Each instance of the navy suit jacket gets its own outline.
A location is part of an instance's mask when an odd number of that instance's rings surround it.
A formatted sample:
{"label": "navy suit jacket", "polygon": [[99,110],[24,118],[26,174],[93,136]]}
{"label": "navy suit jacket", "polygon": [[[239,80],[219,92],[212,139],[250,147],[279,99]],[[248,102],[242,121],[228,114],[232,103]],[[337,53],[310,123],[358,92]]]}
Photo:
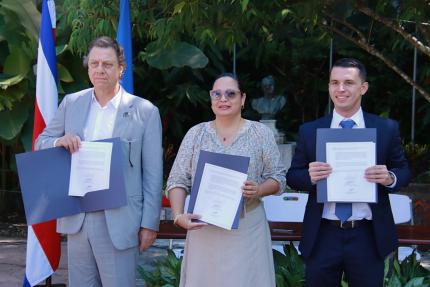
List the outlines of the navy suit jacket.
{"label": "navy suit jacket", "polygon": [[[366,128],[377,128],[377,142],[376,146],[377,158],[377,164],[386,165],[388,170],[392,171],[396,175],[397,179],[396,186],[389,188],[378,184],[378,202],[374,204],[369,204],[372,212],[372,221],[375,238],[378,251],[381,257],[385,257],[396,248],[398,243],[395,226],[390,206],[388,193],[407,185],[410,179],[410,171],[401,144],[398,125],[396,121],[382,118],[373,114],[363,113]],[[299,130],[299,137],[295,153],[289,170],[287,174],[287,184],[292,188],[296,190],[305,191],[309,191],[309,197],[306,208],[302,230],[302,238],[299,248],[304,258],[310,257],[315,242],[316,242],[322,216],[323,208],[323,203],[317,203],[316,196],[316,185],[312,185],[308,170],[309,163],[316,161],[316,130],[319,128],[330,128],[332,115],[330,115],[302,125]]]}

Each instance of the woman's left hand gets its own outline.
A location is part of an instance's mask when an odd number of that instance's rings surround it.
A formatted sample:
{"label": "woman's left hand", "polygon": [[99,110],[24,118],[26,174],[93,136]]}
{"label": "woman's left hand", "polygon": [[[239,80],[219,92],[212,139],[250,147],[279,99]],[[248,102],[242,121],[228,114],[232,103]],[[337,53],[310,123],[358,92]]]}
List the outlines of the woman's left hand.
{"label": "woman's left hand", "polygon": [[244,197],[247,198],[261,198],[260,187],[256,182],[252,181],[246,181],[242,187],[242,192]]}

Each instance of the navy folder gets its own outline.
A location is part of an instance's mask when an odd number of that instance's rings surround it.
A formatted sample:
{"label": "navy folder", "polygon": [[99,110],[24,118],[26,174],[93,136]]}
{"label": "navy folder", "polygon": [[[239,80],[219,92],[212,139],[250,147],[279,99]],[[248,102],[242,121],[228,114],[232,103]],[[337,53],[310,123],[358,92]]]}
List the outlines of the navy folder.
{"label": "navy folder", "polygon": [[[376,146],[377,138],[376,128],[350,129],[342,129],[318,128],[317,130],[316,143],[316,160],[320,162],[326,162],[326,143],[331,142],[374,142]],[[327,179],[324,179],[317,182],[317,202],[322,203],[327,202]],[[377,202],[377,192],[375,196]]]}
{"label": "navy folder", "polygon": [[114,138],[100,141],[113,142],[112,152],[109,189],[91,192],[87,193],[84,197],[74,197],[68,195],[71,165],[71,153],[62,147],[51,148],[37,151],[18,154],[16,156],[18,172],[25,212],[28,225],[39,223],[50,220],[85,212],[103,210],[107,209],[118,208],[127,204],[123,173],[122,168],[123,163],[122,156],[121,140],[118,138]]}
{"label": "navy folder", "polygon": [[[250,158],[248,157],[217,153],[201,150],[199,154],[194,181],[192,185],[189,203],[188,208],[188,213],[193,213],[194,208],[205,164],[207,163],[222,167],[241,172],[246,174],[248,170]],[[239,221],[240,215],[243,205],[243,199],[242,199],[233,222],[232,229],[237,229],[239,225]]]}

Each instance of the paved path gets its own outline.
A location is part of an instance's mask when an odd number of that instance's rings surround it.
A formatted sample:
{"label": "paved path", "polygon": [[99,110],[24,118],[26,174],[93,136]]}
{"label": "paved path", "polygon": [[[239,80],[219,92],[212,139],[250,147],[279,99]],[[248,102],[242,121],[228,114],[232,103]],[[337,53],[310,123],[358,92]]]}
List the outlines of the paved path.
{"label": "paved path", "polygon": [[[15,238],[1,237],[0,235],[0,287],[22,286],[22,281],[25,269],[25,260],[26,240],[21,238]],[[170,240],[156,240],[155,244],[139,256],[139,265],[143,266],[146,269],[151,267],[154,261],[166,255],[166,251]],[[62,254],[59,268],[52,278],[52,283],[67,283],[67,260],[66,243],[62,242]],[[427,268],[430,269],[430,252],[427,252],[421,260],[422,264]],[[136,286],[144,286],[143,280],[139,278],[137,273]],[[181,240],[175,240],[175,243],[181,245]]]}
{"label": "paved path", "polygon": [[[25,270],[26,244],[26,240],[19,238],[12,238],[0,237],[0,287],[21,286]],[[144,252],[139,257],[139,265],[142,265],[145,269],[151,267],[154,260],[161,258],[167,254],[168,240],[157,240],[154,245]],[[67,259],[66,242],[62,242],[62,254],[59,267],[52,278],[52,283],[67,283]],[[143,281],[137,273],[136,286],[145,286]]]}

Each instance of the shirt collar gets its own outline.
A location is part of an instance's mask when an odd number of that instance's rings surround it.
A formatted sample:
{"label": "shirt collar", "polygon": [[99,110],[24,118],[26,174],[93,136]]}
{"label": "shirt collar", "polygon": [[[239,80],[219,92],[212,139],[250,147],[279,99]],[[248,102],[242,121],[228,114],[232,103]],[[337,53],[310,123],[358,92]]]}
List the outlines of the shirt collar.
{"label": "shirt collar", "polygon": [[339,126],[340,122],[346,119],[350,119],[354,121],[357,128],[364,128],[364,118],[362,108],[361,110],[361,106],[358,111],[353,115],[349,118],[346,118],[337,113],[335,109],[333,111],[333,116],[331,124],[331,128],[339,128]]}
{"label": "shirt collar", "polygon": [[[119,106],[121,99],[121,98],[123,91],[121,85],[118,91],[113,98],[109,101],[105,107],[115,110],[117,110]],[[92,95],[92,102],[91,100],[92,105],[96,104],[99,108],[103,109],[98,102],[95,96],[94,90],[93,88]]]}

